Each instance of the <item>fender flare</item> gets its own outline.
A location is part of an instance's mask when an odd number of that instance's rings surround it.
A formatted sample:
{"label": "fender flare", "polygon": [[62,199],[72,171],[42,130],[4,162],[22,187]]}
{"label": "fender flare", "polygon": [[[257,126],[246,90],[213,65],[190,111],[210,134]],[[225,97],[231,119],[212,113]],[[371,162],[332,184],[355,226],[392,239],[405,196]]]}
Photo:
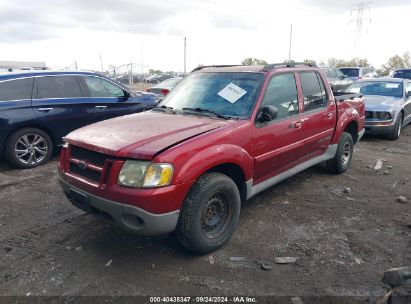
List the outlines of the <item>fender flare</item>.
{"label": "fender flare", "polygon": [[179,170],[174,180],[178,183],[183,183],[193,181],[214,167],[225,164],[234,164],[241,168],[246,181],[252,178],[252,174],[254,165],[254,159],[250,156],[246,150],[236,145],[223,144],[205,148],[207,149],[202,150],[186,161],[183,167]]}
{"label": "fender flare", "polygon": [[353,108],[349,108],[351,109],[346,110],[339,118],[336,124],[336,131],[331,142],[331,144],[338,144],[339,141],[342,134],[347,127],[351,122],[355,122],[357,126],[357,133],[361,131],[362,130],[358,130],[358,127],[360,124],[361,119],[359,114],[357,110]]}

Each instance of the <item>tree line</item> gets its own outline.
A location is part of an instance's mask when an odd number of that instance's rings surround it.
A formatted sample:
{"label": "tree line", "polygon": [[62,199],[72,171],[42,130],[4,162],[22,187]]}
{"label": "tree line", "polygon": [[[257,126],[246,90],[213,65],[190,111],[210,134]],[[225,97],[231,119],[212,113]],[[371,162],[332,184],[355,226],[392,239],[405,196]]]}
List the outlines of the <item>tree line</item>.
{"label": "tree line", "polygon": [[[378,69],[375,71],[382,76],[388,76],[390,72],[398,69],[411,68],[411,57],[409,52],[405,52],[402,56],[396,55],[388,59],[389,60]],[[326,62],[322,61],[318,63],[319,66],[331,66],[339,68],[340,67],[371,67],[371,65],[367,58],[354,58],[350,60],[339,59],[335,58],[329,58]],[[243,60],[242,63],[244,65],[265,65],[268,63],[264,60],[250,57]],[[303,63],[312,64],[318,64],[315,60],[309,59],[305,59]],[[286,59],[284,63],[288,62]]]}

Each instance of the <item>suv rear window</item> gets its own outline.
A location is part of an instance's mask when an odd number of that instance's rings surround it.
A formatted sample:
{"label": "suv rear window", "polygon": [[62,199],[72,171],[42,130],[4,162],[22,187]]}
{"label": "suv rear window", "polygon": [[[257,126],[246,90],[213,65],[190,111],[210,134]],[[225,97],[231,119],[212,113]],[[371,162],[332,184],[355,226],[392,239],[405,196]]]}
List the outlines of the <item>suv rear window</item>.
{"label": "suv rear window", "polygon": [[359,69],[357,68],[340,68],[340,70],[342,73],[348,77],[359,77]]}
{"label": "suv rear window", "polygon": [[26,79],[21,79],[6,81],[0,83],[0,101],[18,100],[22,100],[31,99],[32,90],[33,84],[33,78],[28,78]]}
{"label": "suv rear window", "polygon": [[37,97],[38,99],[51,98],[70,98],[83,97],[83,96],[78,80],[73,76],[49,76],[45,77],[40,77],[37,81],[38,85]]}
{"label": "suv rear window", "polygon": [[398,70],[400,71],[395,71],[393,75],[394,78],[411,79],[411,70]]}

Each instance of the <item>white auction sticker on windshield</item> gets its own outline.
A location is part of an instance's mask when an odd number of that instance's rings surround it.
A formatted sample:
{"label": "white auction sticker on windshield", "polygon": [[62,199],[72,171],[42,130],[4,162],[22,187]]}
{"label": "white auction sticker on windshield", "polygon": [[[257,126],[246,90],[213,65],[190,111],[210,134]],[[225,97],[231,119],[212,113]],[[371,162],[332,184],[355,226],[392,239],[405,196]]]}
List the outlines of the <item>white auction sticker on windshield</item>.
{"label": "white auction sticker on windshield", "polygon": [[243,89],[232,83],[230,83],[217,94],[231,103],[235,103],[236,102],[243,96],[247,93],[247,91]]}
{"label": "white auction sticker on windshield", "polygon": [[399,88],[399,85],[401,84],[397,83],[386,83],[386,88]]}

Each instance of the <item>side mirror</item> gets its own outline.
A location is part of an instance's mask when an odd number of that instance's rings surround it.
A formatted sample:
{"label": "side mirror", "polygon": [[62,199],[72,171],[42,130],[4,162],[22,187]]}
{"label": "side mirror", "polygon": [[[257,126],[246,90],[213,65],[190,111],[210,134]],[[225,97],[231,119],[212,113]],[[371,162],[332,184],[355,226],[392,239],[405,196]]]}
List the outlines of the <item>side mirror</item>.
{"label": "side mirror", "polygon": [[124,100],[124,101],[128,100],[131,96],[130,92],[129,92],[125,90],[124,91],[123,90],[124,94],[122,98],[120,98]]}
{"label": "side mirror", "polygon": [[407,91],[406,93],[406,97],[410,98],[411,96],[411,91]]}
{"label": "side mirror", "polygon": [[275,119],[276,118],[278,114],[278,110],[275,106],[269,105],[261,108],[257,117],[257,120],[262,123],[271,121]]}
{"label": "side mirror", "polygon": [[342,80],[347,78],[347,76],[345,75],[341,75],[339,78]]}

